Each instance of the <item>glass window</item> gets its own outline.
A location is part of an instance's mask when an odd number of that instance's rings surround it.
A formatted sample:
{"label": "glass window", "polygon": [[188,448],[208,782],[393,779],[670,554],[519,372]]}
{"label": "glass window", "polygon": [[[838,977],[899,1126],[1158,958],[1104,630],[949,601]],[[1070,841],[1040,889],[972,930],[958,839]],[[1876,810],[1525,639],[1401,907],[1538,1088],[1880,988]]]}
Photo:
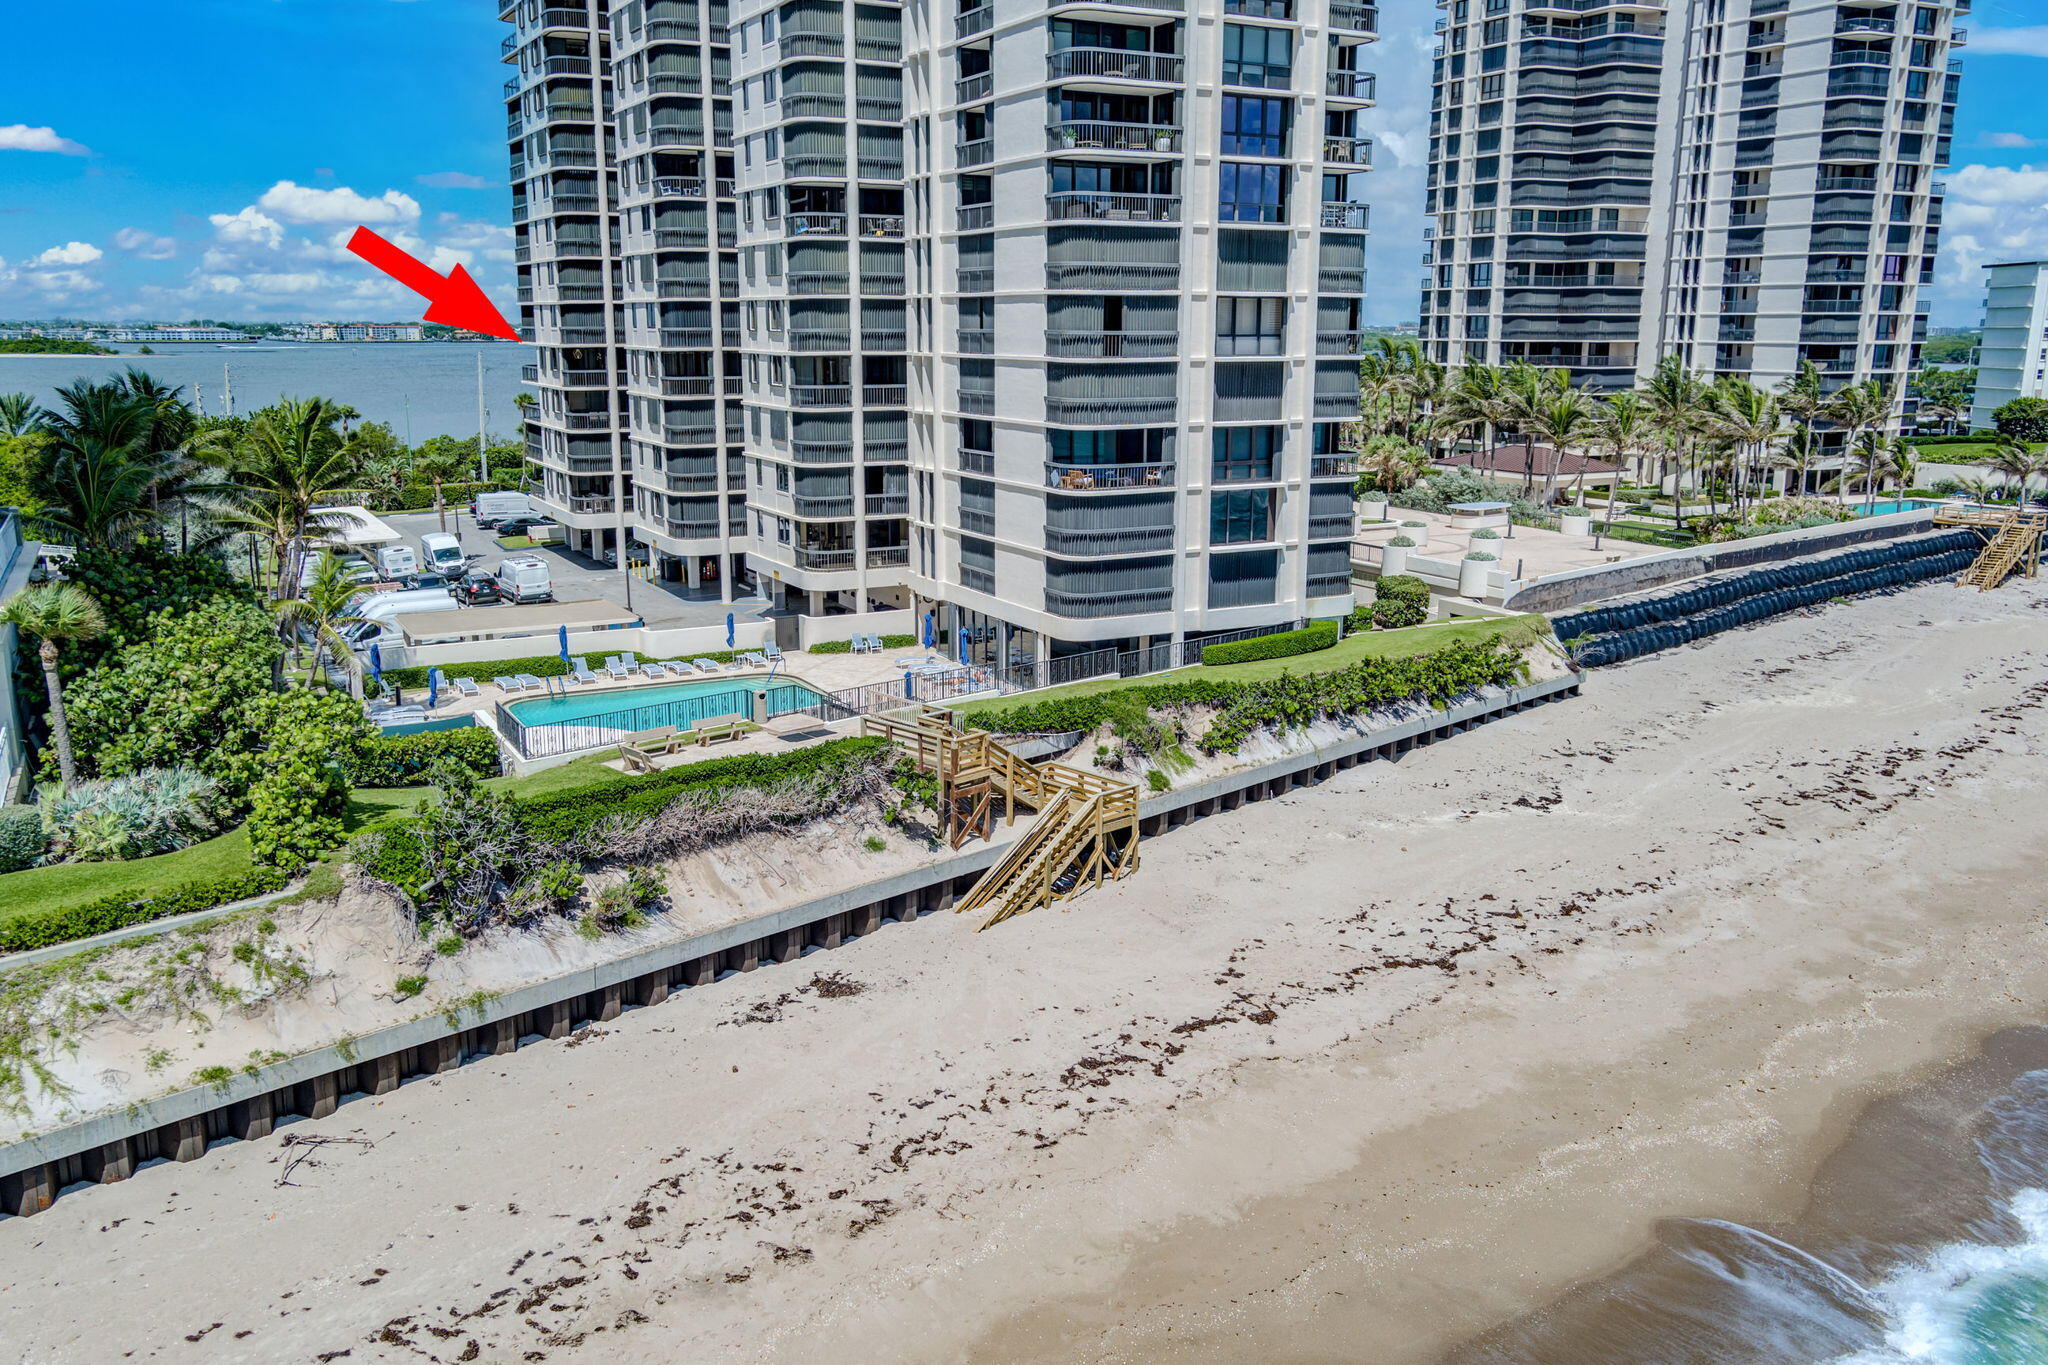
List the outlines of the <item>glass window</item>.
{"label": "glass window", "polygon": [[1222,153],[1227,154],[1279,157],[1287,156],[1288,101],[1281,99],[1225,94],[1222,98]]}
{"label": "glass window", "polygon": [[1220,216],[1223,221],[1256,222],[1283,222],[1286,218],[1286,167],[1273,165],[1224,162],[1220,164]]}
{"label": "glass window", "polygon": [[1216,428],[1212,435],[1212,481],[1219,483],[1249,482],[1271,479],[1284,442],[1284,428],[1275,426]]}
{"label": "glass window", "polygon": [[1291,85],[1292,34],[1291,30],[1226,23],[1224,38],[1223,80],[1225,84],[1277,87]]}
{"label": "glass window", "polygon": [[1217,355],[1223,356],[1282,355],[1286,300],[1276,298],[1220,298],[1217,302]]}
{"label": "glass window", "polygon": [[1210,559],[1209,607],[1216,608],[1233,606],[1270,604],[1275,600],[1277,583],[1277,551],[1267,550],[1244,553],[1214,555]]}
{"label": "glass window", "polygon": [[1211,498],[1211,541],[1217,545],[1271,540],[1273,490],[1257,489],[1212,493]]}

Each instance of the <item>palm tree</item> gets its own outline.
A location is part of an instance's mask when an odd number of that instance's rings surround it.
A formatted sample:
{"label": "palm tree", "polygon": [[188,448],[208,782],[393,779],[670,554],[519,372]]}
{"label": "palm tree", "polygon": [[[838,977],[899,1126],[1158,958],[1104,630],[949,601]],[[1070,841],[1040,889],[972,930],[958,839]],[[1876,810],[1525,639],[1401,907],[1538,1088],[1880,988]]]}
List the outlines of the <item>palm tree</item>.
{"label": "palm tree", "polygon": [[1917,448],[1904,437],[1895,435],[1887,442],[1888,474],[1897,481],[1900,498],[1917,486],[1920,468]]}
{"label": "palm tree", "polygon": [[[1787,419],[1797,424],[1806,437],[1800,448],[1810,452],[1817,448],[1813,439],[1814,423],[1824,417],[1828,402],[1819,368],[1810,360],[1800,360],[1798,370],[1779,386],[1779,408]],[[1798,466],[1799,486],[1791,491],[1804,493],[1804,462]]]}
{"label": "palm tree", "polygon": [[29,395],[22,393],[0,394],[0,435],[23,436],[40,429],[45,415],[40,407]]}
{"label": "palm tree", "polygon": [[[1631,458],[1648,447],[1650,438],[1651,414],[1643,397],[1631,390],[1612,394],[1594,413],[1590,431],[1592,442],[1608,451],[1616,467],[1624,469]],[[1583,465],[1573,484],[1572,497],[1576,503],[1585,471]]]}
{"label": "palm tree", "polygon": [[1874,380],[1846,386],[1826,405],[1825,414],[1828,419],[1846,431],[1849,443],[1853,448],[1859,434],[1867,431],[1873,434],[1892,417],[1893,405],[1891,397],[1880,383]]}
{"label": "palm tree", "polygon": [[1771,468],[1790,472],[1788,488],[1796,495],[1806,492],[1806,474],[1810,465],[1820,452],[1819,438],[1810,427],[1803,426],[1792,429],[1784,435],[1777,450],[1769,457],[1768,464]]}
{"label": "palm tree", "polygon": [[354,681],[354,657],[342,630],[365,619],[349,610],[361,595],[343,560],[330,549],[323,549],[315,563],[313,575],[298,597],[278,601],[273,605],[281,627],[296,646],[299,639],[310,635],[314,647],[310,673],[314,679],[324,679],[323,664],[326,653],[331,651],[349,673],[352,689]]}
{"label": "palm tree", "polygon": [[1693,447],[1705,410],[1704,383],[1676,356],[1666,356],[1659,364],[1641,391],[1652,415],[1665,430],[1677,463],[1677,475],[1673,492],[1677,526],[1682,530],[1685,526],[1684,487]]}
{"label": "palm tree", "polygon": [[[1396,493],[1418,482],[1427,468],[1427,458],[1418,448],[1397,438],[1382,436],[1367,441],[1356,459],[1355,466],[1360,475],[1360,492]],[[1364,487],[1369,480],[1371,488]]]}
{"label": "palm tree", "polygon": [[1762,465],[1764,453],[1784,428],[1778,397],[1741,378],[1729,377],[1720,381],[1709,392],[1709,425],[1716,435],[1730,443],[1734,459],[1734,498],[1738,506],[1750,482],[1755,468]]}
{"label": "palm tree", "polygon": [[1563,461],[1572,446],[1588,435],[1597,411],[1597,402],[1590,390],[1562,387],[1551,393],[1531,414],[1533,429],[1551,446],[1552,454],[1545,475],[1541,504],[1548,506],[1555,493]]}
{"label": "palm tree", "polygon": [[335,514],[315,511],[355,486],[358,471],[355,451],[335,430],[336,417],[327,399],[291,399],[258,413],[225,453],[238,506],[221,517],[225,523],[263,538],[272,546],[276,567],[274,598],[287,597],[287,585],[296,585],[305,548],[340,520]]}
{"label": "palm tree", "polygon": [[1533,491],[1535,480],[1535,444],[1545,407],[1568,386],[1568,372],[1561,370],[1543,370],[1522,361],[1508,366],[1503,378],[1504,391],[1501,406],[1503,424],[1512,428],[1522,435],[1524,455],[1524,474],[1522,493],[1525,498]]}
{"label": "palm tree", "polygon": [[60,643],[95,639],[106,631],[106,621],[97,603],[78,584],[51,583],[25,588],[0,610],[0,619],[39,640],[39,654],[50,704],[51,736],[58,755],[61,793],[67,792],[77,778],[58,668]]}
{"label": "palm tree", "polygon": [[1831,483],[1831,490],[1845,492],[1860,483],[1864,491],[1866,512],[1874,504],[1875,492],[1884,479],[1894,471],[1893,453],[1885,440],[1874,430],[1867,430],[1849,450],[1843,474]]}
{"label": "palm tree", "polygon": [[1434,424],[1455,438],[1468,437],[1475,428],[1482,432],[1487,456],[1485,466],[1490,474],[1502,393],[1503,371],[1493,366],[1469,365],[1457,371],[1439,407]]}
{"label": "palm tree", "polygon": [[1957,423],[1972,410],[1969,404],[1953,397],[1944,396],[1938,398],[1922,399],[1918,411],[1922,414],[1933,416],[1943,424],[1944,434],[1954,434]]}
{"label": "palm tree", "polygon": [[2024,501],[2027,485],[2033,475],[2042,471],[2043,461],[2023,439],[2009,433],[1999,433],[1991,456],[1984,463],[2018,484],[2017,500]]}
{"label": "palm tree", "polygon": [[459,480],[470,470],[466,452],[458,448],[419,452],[414,459],[414,475],[427,478],[434,487],[434,507],[439,517],[440,529],[445,532],[448,527],[443,495],[443,483]]}

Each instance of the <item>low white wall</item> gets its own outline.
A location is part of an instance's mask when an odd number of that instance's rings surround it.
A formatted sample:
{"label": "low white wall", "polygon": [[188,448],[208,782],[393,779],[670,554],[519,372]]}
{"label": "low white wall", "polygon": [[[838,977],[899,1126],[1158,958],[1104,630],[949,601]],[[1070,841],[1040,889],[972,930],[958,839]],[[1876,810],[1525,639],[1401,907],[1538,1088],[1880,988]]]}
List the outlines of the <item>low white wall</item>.
{"label": "low white wall", "polygon": [[[603,656],[628,652],[655,658],[688,657],[727,649],[725,626],[677,628],[638,626],[601,630],[570,630],[568,639],[570,654]],[[382,649],[379,656],[385,668],[469,663],[552,654],[559,650],[558,634],[540,634]],[[773,639],[773,622],[745,617],[736,622],[733,648],[755,651]]]}
{"label": "low white wall", "polygon": [[895,610],[824,616],[801,616],[797,618],[800,648],[807,650],[819,643],[849,641],[854,634],[897,635],[916,634],[919,629],[915,611],[907,608]]}

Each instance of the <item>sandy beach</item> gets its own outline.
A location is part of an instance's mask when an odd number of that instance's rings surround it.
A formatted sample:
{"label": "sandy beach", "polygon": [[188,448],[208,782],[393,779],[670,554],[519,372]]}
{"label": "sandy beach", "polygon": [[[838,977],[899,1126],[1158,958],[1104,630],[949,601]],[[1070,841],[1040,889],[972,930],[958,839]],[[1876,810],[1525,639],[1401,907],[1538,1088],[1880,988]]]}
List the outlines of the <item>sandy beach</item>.
{"label": "sandy beach", "polygon": [[[1766,624],[1592,675],[1582,697],[1146,841],[1135,878],[981,935],[965,917],[933,916],[791,964],[697,988],[556,1043],[537,1044],[121,1184],[69,1194],[36,1219],[0,1222],[0,1337],[21,1361],[563,1361],[1582,1360],[1623,1358],[1547,1341],[1536,1313],[1587,1280],[1624,1271],[1675,1217],[1781,1222],[1806,1210],[1811,1182],[1872,1102],[1972,1056],[1988,1035],[2048,1018],[2042,908],[2025,881],[2039,843],[2048,712],[2048,590],[2021,580],[1991,595],[1936,584]],[[281,1184],[294,1134],[367,1138],[320,1149]]]}

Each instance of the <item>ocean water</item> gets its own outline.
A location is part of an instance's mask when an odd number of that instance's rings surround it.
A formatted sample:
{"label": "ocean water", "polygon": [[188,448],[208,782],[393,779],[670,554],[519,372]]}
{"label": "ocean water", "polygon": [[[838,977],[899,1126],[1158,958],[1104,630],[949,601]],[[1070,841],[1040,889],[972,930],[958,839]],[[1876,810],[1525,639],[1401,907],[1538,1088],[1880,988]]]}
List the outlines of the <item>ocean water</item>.
{"label": "ocean water", "polygon": [[1793,1223],[1756,1227],[1710,1217],[1673,1217],[1657,1225],[1657,1246],[1552,1305],[1449,1353],[1455,1365],[2048,1365],[2048,1029],[2018,1029],[1988,1039],[1980,1055],[1922,1084],[1872,1103],[1814,1177],[1809,1204]]}
{"label": "ocean water", "polygon": [[472,435],[478,427],[476,363],[483,356],[487,429],[495,435],[516,435],[520,425],[513,398],[522,391],[521,369],[535,359],[530,346],[506,343],[261,343],[160,345],[151,356],[138,356],[136,345],[117,344],[118,355],[105,357],[0,355],[0,392],[25,392],[46,406],[55,404],[57,387],[116,376],[132,365],[143,368],[163,383],[180,386],[211,415],[226,411],[226,386],[231,379],[235,411],[245,414],[284,397],[324,396],[354,406],[366,419],[388,422],[400,437],[413,444],[438,434]]}

